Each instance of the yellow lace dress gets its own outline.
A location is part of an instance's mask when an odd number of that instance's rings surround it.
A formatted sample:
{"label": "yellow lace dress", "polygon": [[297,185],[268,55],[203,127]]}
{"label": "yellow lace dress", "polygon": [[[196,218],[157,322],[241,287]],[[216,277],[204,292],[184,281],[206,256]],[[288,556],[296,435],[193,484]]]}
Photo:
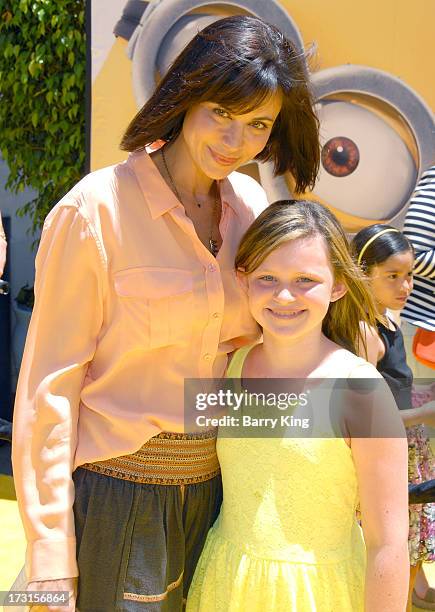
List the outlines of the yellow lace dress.
{"label": "yellow lace dress", "polygon": [[[364,612],[365,545],[355,514],[358,501],[357,482],[350,448],[342,438],[218,438],[217,445],[223,480],[223,503],[219,517],[210,531],[196,570],[187,601],[187,612]],[[234,356],[227,373],[228,378],[240,378],[249,347],[241,348]]]}

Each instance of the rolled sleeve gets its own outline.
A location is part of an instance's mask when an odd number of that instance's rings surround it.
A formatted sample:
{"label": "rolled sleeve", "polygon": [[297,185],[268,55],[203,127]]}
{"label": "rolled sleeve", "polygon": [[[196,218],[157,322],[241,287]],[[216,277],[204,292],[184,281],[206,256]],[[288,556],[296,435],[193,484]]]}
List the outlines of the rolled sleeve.
{"label": "rolled sleeve", "polygon": [[26,570],[28,580],[44,580],[78,576],[75,550],[75,535],[73,513],[74,489],[71,475],[77,439],[77,424],[81,389],[88,364],[94,354],[103,319],[104,265],[101,248],[87,218],[76,203],[57,205],[47,218],[36,260],[35,303],[28,334],[18,384],[15,407],[12,456],[18,503],[27,539]]}

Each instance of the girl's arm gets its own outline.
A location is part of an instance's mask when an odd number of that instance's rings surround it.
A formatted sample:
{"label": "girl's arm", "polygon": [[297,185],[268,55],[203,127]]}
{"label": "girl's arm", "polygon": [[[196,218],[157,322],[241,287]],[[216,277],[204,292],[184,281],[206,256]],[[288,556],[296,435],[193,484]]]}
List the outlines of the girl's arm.
{"label": "girl's arm", "polygon": [[424,423],[432,427],[435,427],[435,405],[431,406],[426,405],[435,401],[435,383],[431,384],[428,389],[422,392],[413,390],[412,398],[413,408],[400,411],[400,415],[405,426],[409,427]]}
{"label": "girl's arm", "polygon": [[431,407],[425,405],[418,408],[401,410],[400,415],[405,426],[410,427],[424,423],[431,427],[435,427],[435,407]]}
{"label": "girl's arm", "polygon": [[[379,397],[383,401],[374,401],[372,419],[372,437],[355,437],[351,439],[351,446],[358,482],[363,529],[367,552],[367,562],[365,592],[365,611],[370,612],[404,612],[406,608],[409,576],[408,533],[408,487],[407,476],[408,456],[406,435],[393,397],[385,387]],[[354,378],[379,378],[379,373],[368,364],[357,368]],[[381,411],[379,431],[384,431],[386,422],[391,436],[387,438],[374,437],[377,429],[376,416]]]}

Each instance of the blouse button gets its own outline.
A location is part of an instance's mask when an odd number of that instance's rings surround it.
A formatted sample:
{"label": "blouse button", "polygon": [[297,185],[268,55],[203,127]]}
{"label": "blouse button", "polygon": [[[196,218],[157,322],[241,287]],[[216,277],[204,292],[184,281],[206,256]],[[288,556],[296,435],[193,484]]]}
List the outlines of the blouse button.
{"label": "blouse button", "polygon": [[204,355],[204,360],[209,361],[212,359],[212,355],[211,355],[207,353],[207,354]]}
{"label": "blouse button", "polygon": [[219,312],[215,312],[214,314],[213,312],[213,318],[217,319],[220,318],[221,314]]}
{"label": "blouse button", "polygon": [[208,267],[208,271],[213,272],[216,270],[216,266],[213,264],[209,264]]}

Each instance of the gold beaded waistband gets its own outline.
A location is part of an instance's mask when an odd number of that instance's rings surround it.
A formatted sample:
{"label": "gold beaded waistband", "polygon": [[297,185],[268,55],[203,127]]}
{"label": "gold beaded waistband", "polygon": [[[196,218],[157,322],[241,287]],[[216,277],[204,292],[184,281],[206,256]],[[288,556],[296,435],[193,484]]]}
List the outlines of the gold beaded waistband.
{"label": "gold beaded waistband", "polygon": [[187,434],[167,432],[163,432],[152,438],[135,453],[98,462],[84,464],[80,466],[85,469],[121,479],[144,484],[174,485],[183,485],[207,481],[220,473],[219,465],[216,453],[216,430],[203,433]]}

